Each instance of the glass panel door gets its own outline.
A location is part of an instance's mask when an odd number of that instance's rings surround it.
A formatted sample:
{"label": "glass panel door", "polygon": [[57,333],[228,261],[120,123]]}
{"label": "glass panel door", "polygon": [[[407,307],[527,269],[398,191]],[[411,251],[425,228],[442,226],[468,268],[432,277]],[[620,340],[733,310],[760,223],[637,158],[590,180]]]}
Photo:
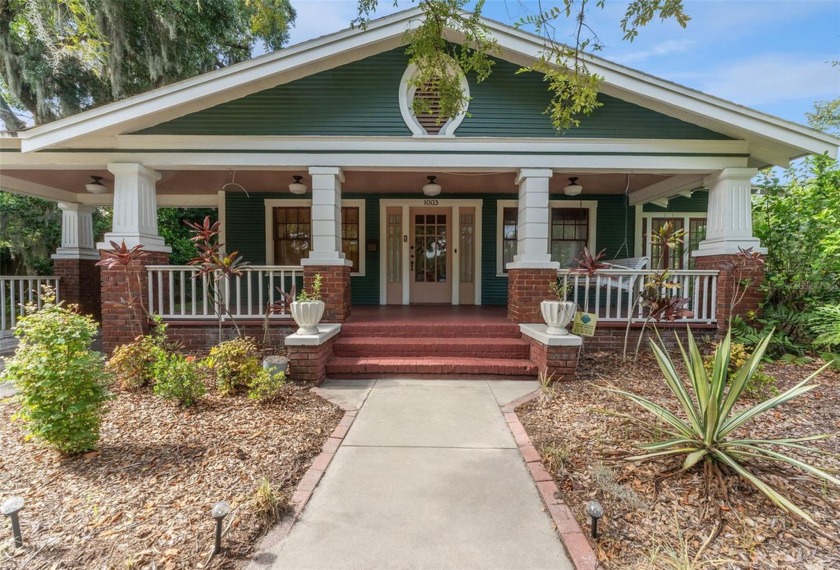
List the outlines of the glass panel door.
{"label": "glass panel door", "polygon": [[412,234],[410,244],[411,303],[451,303],[452,297],[450,276],[451,268],[451,256],[448,249],[450,212],[449,208],[412,208],[410,214]]}

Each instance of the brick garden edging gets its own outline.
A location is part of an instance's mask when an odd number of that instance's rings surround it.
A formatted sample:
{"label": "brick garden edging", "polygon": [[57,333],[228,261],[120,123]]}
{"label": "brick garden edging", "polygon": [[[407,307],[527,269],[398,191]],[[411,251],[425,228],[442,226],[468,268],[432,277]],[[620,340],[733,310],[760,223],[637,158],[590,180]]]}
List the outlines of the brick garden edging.
{"label": "brick garden edging", "polygon": [[302,513],[338,449],[342,443],[358,413],[358,408],[350,408],[342,401],[332,398],[327,391],[314,386],[310,391],[345,411],[344,415],[335,429],[323,445],[321,453],[314,458],[311,465],[299,482],[290,500],[290,505],[293,510],[291,515],[284,518],[260,540],[257,546],[253,560],[258,565],[263,563],[260,558],[260,553],[264,553],[287,536]]}
{"label": "brick garden edging", "polygon": [[577,522],[572,512],[563,500],[558,498],[559,490],[551,475],[544,467],[539,453],[532,442],[515,411],[516,408],[538,397],[541,392],[537,390],[501,407],[502,412],[537,488],[541,498],[553,521],[562,542],[576,570],[593,570],[599,567],[596,554],[583,530]]}

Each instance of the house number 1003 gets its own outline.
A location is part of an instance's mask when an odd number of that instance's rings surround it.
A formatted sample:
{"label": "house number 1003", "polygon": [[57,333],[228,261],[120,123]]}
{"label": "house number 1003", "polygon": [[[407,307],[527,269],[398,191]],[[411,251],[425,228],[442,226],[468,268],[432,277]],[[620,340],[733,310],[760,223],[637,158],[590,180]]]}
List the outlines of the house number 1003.
{"label": "house number 1003", "polygon": [[424,205],[427,206],[437,206],[440,202],[436,199],[425,199],[424,201]]}

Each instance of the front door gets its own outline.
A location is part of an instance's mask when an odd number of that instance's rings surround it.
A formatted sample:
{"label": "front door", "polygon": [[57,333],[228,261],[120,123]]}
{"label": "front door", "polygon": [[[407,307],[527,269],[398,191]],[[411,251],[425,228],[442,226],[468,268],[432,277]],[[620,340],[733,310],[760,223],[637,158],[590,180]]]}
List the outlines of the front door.
{"label": "front door", "polygon": [[451,233],[451,208],[431,207],[427,208],[411,208],[409,214],[410,224],[409,259],[410,291],[409,298],[411,304],[430,304],[435,303],[450,304],[452,300],[452,259],[450,239]]}

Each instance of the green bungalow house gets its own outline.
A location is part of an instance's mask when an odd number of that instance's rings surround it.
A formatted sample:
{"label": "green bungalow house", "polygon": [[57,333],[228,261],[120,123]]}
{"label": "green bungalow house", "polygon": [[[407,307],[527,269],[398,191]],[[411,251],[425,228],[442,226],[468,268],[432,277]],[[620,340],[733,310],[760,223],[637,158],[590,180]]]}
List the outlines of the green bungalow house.
{"label": "green bungalow house", "polygon": [[[143,246],[153,255],[139,271],[148,308],[171,322],[173,333],[196,345],[213,338],[214,311],[191,268],[167,266],[169,249],[157,232],[157,207],[217,207],[228,250],[238,250],[251,265],[245,275],[228,285],[228,308],[242,322],[258,328],[270,303],[295,280],[324,276],[325,322],[347,323],[337,341],[376,333],[348,329],[355,319],[386,319],[388,314],[427,329],[428,336],[453,338],[449,343],[412,343],[413,357],[448,355],[472,364],[483,354],[451,352],[482,319],[504,324],[500,338],[519,335],[515,325],[540,322],[539,303],[559,273],[573,282],[573,294],[583,310],[598,316],[595,346],[615,347],[627,321],[643,317],[633,302],[646,272],[668,266],[693,315],[683,321],[711,329],[724,324],[732,309],[733,265],[741,248],[762,249],[753,234],[750,209],[751,180],[759,167],[788,165],[792,159],[817,152],[837,156],[838,138],[591,56],[589,69],[603,78],[599,108],[576,127],[558,134],[544,113],[550,98],[541,75],[515,72],[536,60],[542,48],[542,39],[494,21],[485,22],[499,44],[492,75],[482,83],[463,77],[463,89],[471,97],[468,112],[439,123],[411,112],[413,71],[405,54],[404,35],[423,15],[415,8],[372,21],[365,30],[348,29],[29,130],[0,136],[0,188],[57,201],[63,210],[62,246],[54,256],[62,297],[101,317],[106,348],[131,339],[124,314],[111,305],[123,276],[93,266],[110,240]],[[611,269],[595,277],[566,272],[585,248],[604,252]],[[668,221],[687,232],[682,248],[664,249],[651,242],[649,235]],[[92,206],[114,206],[113,227],[101,244],[94,243],[91,225]],[[478,334],[493,354],[528,359],[503,341],[494,349],[492,327]],[[415,368],[402,354],[402,368],[390,372],[455,374],[480,368]],[[351,367],[376,345],[343,353],[347,367],[334,369],[336,374],[377,370]],[[23,287],[4,281],[4,295],[22,293]],[[272,313],[268,320],[283,323],[289,317]],[[322,350],[322,361],[342,355]],[[378,332],[393,339],[397,328]],[[454,31],[447,40],[462,41]]]}

